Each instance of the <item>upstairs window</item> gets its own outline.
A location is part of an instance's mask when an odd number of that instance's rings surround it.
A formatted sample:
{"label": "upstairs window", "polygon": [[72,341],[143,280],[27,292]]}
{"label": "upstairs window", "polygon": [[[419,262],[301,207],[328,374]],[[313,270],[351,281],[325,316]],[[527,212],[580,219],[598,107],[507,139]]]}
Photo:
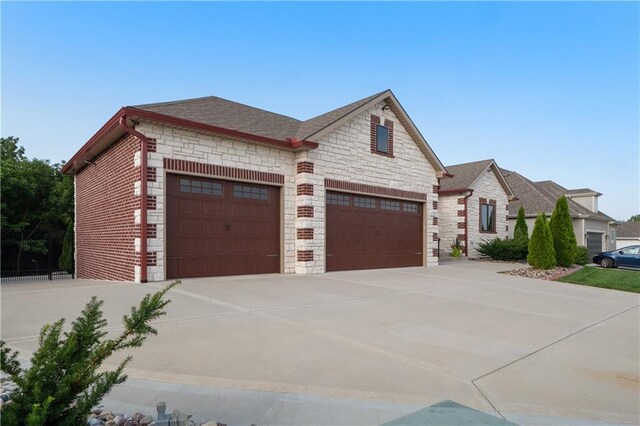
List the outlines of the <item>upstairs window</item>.
{"label": "upstairs window", "polygon": [[393,158],[393,121],[385,118],[384,123],[381,122],[381,118],[375,115],[371,115],[371,152],[377,154]]}
{"label": "upstairs window", "polygon": [[376,125],[376,152],[388,154],[389,152],[389,129],[381,125]]}

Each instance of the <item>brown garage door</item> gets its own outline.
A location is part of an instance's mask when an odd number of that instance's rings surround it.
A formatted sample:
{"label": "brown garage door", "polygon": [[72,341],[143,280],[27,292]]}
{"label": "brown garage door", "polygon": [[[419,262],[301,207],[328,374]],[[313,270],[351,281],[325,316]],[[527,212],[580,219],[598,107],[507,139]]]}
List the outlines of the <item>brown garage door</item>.
{"label": "brown garage door", "polygon": [[169,174],[167,184],[167,278],[178,278],[280,272],[279,217],[279,188],[260,185]]}
{"label": "brown garage door", "polygon": [[420,203],[334,192],[327,192],[327,271],[414,266],[423,265],[422,242],[422,207]]}

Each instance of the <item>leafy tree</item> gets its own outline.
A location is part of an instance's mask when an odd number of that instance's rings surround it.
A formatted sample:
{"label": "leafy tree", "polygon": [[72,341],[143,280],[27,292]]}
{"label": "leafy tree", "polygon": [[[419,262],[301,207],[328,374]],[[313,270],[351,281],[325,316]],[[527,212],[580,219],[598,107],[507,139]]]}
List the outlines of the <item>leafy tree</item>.
{"label": "leafy tree", "polygon": [[70,221],[66,232],[62,248],[62,253],[59,260],[59,265],[60,269],[68,272],[69,273],[73,273],[74,269],[74,223]]}
{"label": "leafy tree", "polygon": [[26,424],[30,426],[51,425],[67,425],[72,426],[85,424],[87,415],[115,385],[123,383],[128,377],[122,372],[133,357],[127,356],[114,371],[98,371],[104,361],[116,352],[141,346],[149,336],[157,334],[157,330],[148,323],[166,314],[164,308],[171,301],[163,298],[168,290],[181,282],[175,281],[154,294],[147,294],[137,307],[132,307],[129,315],[123,317],[124,330],[113,339],[105,339],[107,322],[103,317],[102,301],[93,296],[78,318],[72,322],[70,331],[63,332],[65,320],[61,319],[51,324],[47,324],[41,329],[38,346],[31,359],[31,367],[23,371],[17,359],[18,353],[9,349],[4,341],[0,341],[0,358],[2,371],[9,374],[19,389],[12,395],[11,403],[2,407],[2,424],[9,426]]}
{"label": "leafy tree", "polygon": [[2,249],[9,247],[17,252],[16,264],[8,266],[19,271],[23,252],[47,253],[46,240],[42,239],[42,234],[56,230],[65,230],[73,217],[73,177],[63,176],[60,172],[62,164],[51,165],[48,160],[30,159],[26,158],[24,148],[19,145],[19,139],[14,137],[0,138],[0,179],[2,183],[2,198],[0,204],[0,227],[2,231]]}
{"label": "leafy tree", "polygon": [[527,261],[532,267],[540,269],[550,269],[556,265],[555,252],[553,245],[553,240],[549,225],[544,214],[541,214],[537,217],[531,237],[529,241]]}
{"label": "leafy tree", "polygon": [[573,224],[570,216],[567,198],[561,195],[557,201],[549,224],[553,239],[553,246],[555,250],[556,264],[560,266],[568,267],[574,264],[578,247],[573,228]]}
{"label": "leafy tree", "polygon": [[518,212],[516,224],[514,230],[514,239],[519,240],[517,239],[522,239],[528,242],[529,238],[528,230],[528,226],[526,222],[524,206],[520,206]]}
{"label": "leafy tree", "polygon": [[640,222],[640,214],[636,214],[638,215],[634,215],[629,218],[628,222]]}

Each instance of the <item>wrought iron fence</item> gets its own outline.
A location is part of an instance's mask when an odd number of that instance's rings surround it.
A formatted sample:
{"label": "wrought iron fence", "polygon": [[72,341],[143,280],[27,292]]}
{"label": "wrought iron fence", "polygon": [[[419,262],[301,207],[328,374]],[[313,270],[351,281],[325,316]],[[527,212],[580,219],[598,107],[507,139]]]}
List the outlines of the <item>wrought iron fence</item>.
{"label": "wrought iron fence", "polygon": [[36,280],[50,280],[68,278],[74,278],[74,270],[65,270],[60,267],[60,263],[65,231],[52,231],[45,234],[31,235],[18,234],[2,232],[1,249],[0,278],[1,282],[6,282]]}

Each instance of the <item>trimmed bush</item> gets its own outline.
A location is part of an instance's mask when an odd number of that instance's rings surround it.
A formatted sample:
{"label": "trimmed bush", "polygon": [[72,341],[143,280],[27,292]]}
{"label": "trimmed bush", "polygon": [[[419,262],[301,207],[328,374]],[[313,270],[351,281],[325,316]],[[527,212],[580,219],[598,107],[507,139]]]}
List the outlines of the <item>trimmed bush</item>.
{"label": "trimmed bush", "polygon": [[556,260],[556,265],[561,266],[568,267],[574,264],[576,257],[577,247],[577,243],[573,228],[572,221],[569,212],[567,197],[561,196],[557,201],[549,224],[551,231]]}
{"label": "trimmed bush", "polygon": [[518,212],[517,219],[514,230],[514,239],[523,239],[528,242],[529,238],[528,233],[528,227],[525,216],[525,209],[521,206]]}
{"label": "trimmed bush", "polygon": [[553,245],[553,239],[549,225],[544,214],[540,214],[537,218],[534,227],[528,246],[528,251],[527,262],[533,267],[539,269],[548,269],[553,268],[556,264],[555,251]]}
{"label": "trimmed bush", "polygon": [[498,238],[478,243],[477,252],[494,260],[517,261],[526,260],[528,252],[528,243],[524,238],[505,240]]}
{"label": "trimmed bush", "polygon": [[591,262],[591,261],[587,247],[582,246],[578,246],[576,256],[575,263],[579,265],[586,265],[586,264]]}

